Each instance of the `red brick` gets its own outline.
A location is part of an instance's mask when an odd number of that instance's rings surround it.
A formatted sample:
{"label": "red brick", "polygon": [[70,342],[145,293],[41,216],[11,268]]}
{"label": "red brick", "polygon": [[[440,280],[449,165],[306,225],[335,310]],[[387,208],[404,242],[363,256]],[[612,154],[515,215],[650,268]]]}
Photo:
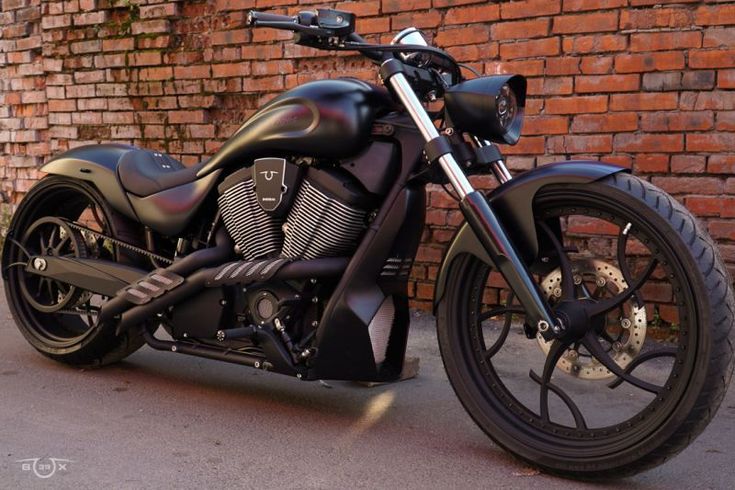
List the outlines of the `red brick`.
{"label": "red brick", "polygon": [[684,139],[683,135],[638,134],[626,133],[621,133],[614,136],[614,150],[619,152],[636,153],[673,153],[683,151],[684,147]]}
{"label": "red brick", "polygon": [[207,112],[202,110],[183,110],[181,111],[168,111],[168,122],[171,124],[202,123],[206,123],[208,118],[207,116]]}
{"label": "red brick", "polygon": [[547,36],[549,32],[550,20],[545,18],[510,22],[502,22],[493,24],[491,28],[491,38],[494,40],[517,39],[524,39]]}
{"label": "red brick", "polygon": [[649,9],[625,9],[621,11],[620,18],[620,29],[626,30],[631,29],[648,29],[660,27],[690,27],[694,21],[694,16],[692,10],[685,8],[653,8]]}
{"label": "red brick", "polygon": [[627,48],[627,37],[622,35],[614,34],[606,34],[602,35],[586,35],[570,37],[565,37],[563,41],[563,51],[566,53],[576,53],[580,54],[593,53],[613,52],[622,51]]}
{"label": "red brick", "polygon": [[709,28],[704,30],[704,36],[702,46],[706,48],[711,47],[730,47],[735,45],[735,28]]}
{"label": "red brick", "polygon": [[552,37],[543,39],[518,42],[500,45],[500,56],[505,59],[524,58],[530,58],[544,56],[553,56],[560,53],[560,42],[558,37]]}
{"label": "red brick", "polygon": [[212,46],[223,45],[242,44],[248,42],[250,39],[250,31],[246,29],[236,29],[238,30],[217,31],[212,34],[211,39]]}
{"label": "red brick", "polygon": [[399,14],[393,17],[390,22],[392,31],[397,32],[408,27],[416,27],[420,29],[430,28],[434,28],[441,25],[441,15],[440,11],[434,10],[424,12]]}
{"label": "red brick", "polygon": [[563,5],[563,11],[579,11],[598,10],[615,8],[627,6],[627,0],[564,0]]}
{"label": "red brick", "polygon": [[499,19],[499,15],[500,8],[498,4],[489,4],[480,6],[471,6],[451,8],[447,11],[443,22],[448,25],[455,24],[467,24],[494,21]]}
{"label": "red brick", "polygon": [[525,118],[522,134],[527,135],[564,134],[568,133],[568,118],[559,116],[533,116]]}
{"label": "red brick", "polygon": [[639,173],[666,173],[669,169],[669,155],[663,154],[642,153],[636,155],[635,162],[633,165],[634,170]]}
{"label": "red brick", "polygon": [[466,27],[449,29],[439,31],[434,40],[435,44],[441,47],[468,44],[475,44],[489,41],[489,31],[487,26],[470,26]]}
{"label": "red brick", "polygon": [[723,183],[721,179],[713,177],[682,177],[678,176],[674,177],[667,176],[665,177],[652,177],[652,184],[659,187],[672,194],[703,194],[708,195],[721,194],[723,187]]}
{"label": "red brick", "polygon": [[717,113],[717,119],[715,128],[719,131],[728,131],[735,132],[735,111],[721,111]]}
{"label": "red brick", "polygon": [[720,5],[718,6],[702,6],[697,9],[695,13],[695,24],[706,26],[713,25],[728,25],[735,24],[735,5]]}
{"label": "red brick", "polygon": [[513,73],[522,74],[525,76],[536,76],[544,73],[544,60],[518,60],[514,61],[494,61],[486,63],[485,68],[485,74],[492,74]]}
{"label": "red brick", "polygon": [[575,88],[576,92],[581,93],[616,92],[637,91],[640,87],[640,80],[638,75],[597,75],[595,76],[579,76],[575,77]]}
{"label": "red brick", "polygon": [[683,68],[685,63],[684,53],[677,51],[665,52],[645,54],[623,54],[615,57],[615,70],[619,73],[627,73],[674,70]]}
{"label": "red brick", "polygon": [[587,74],[606,74],[612,71],[614,58],[610,56],[586,56],[581,59],[580,66],[582,73]]}
{"label": "red brick", "polygon": [[686,147],[687,151],[704,152],[731,152],[735,151],[735,139],[730,133],[710,133],[706,134],[686,134]]}
{"label": "red brick", "polygon": [[713,155],[709,157],[707,165],[707,171],[712,173],[731,174],[735,174],[735,155]]}
{"label": "red brick", "polygon": [[547,59],[545,71],[545,75],[571,75],[580,73],[580,58],[576,57],[561,57],[559,58],[551,58]]}
{"label": "red brick", "polygon": [[210,77],[211,73],[211,69],[210,65],[196,65],[192,66],[176,66],[174,69],[174,78],[179,79],[205,79]]}
{"label": "red brick", "polygon": [[688,131],[701,131],[713,128],[714,117],[712,112],[654,112],[641,114],[641,128],[643,131],[656,132],[666,132],[673,131],[677,132]]}
{"label": "red brick", "polygon": [[586,14],[570,15],[558,16],[554,18],[553,23],[552,32],[564,34],[577,33],[584,33],[614,31],[618,31],[618,12],[598,12]]}
{"label": "red brick", "polygon": [[572,135],[570,136],[553,136],[548,138],[548,145],[549,151],[559,154],[590,153],[608,153],[612,151],[612,135]]}
{"label": "red brick", "polygon": [[602,113],[608,111],[608,103],[607,96],[577,96],[579,97],[559,98],[554,98],[546,100],[545,107],[545,113],[550,114],[569,114],[592,113]]}
{"label": "red brick", "polygon": [[431,8],[431,0],[382,0],[382,13],[388,13],[404,11],[412,11]]}
{"label": "red brick", "polygon": [[[725,200],[718,196],[717,197],[707,196],[690,196],[685,199],[685,205],[689,211],[698,216],[720,216],[722,212]],[[734,203],[730,202],[727,204],[732,207]]]}
{"label": "red brick", "polygon": [[212,76],[215,78],[222,78],[229,77],[246,76],[250,74],[250,62],[242,62],[238,63],[218,64],[212,65]]}
{"label": "red brick", "polygon": [[676,93],[637,93],[635,94],[615,94],[611,96],[610,105],[610,110],[615,111],[627,111],[644,110],[642,111],[675,109],[678,104],[678,98]]}
{"label": "red brick", "polygon": [[337,4],[336,9],[353,13],[359,17],[366,17],[376,15],[380,12],[380,0],[368,1],[359,0],[361,1],[354,1],[344,2]]}
{"label": "red brick", "polygon": [[705,172],[706,164],[706,157],[702,155],[696,155],[683,154],[679,155],[672,155],[671,160],[671,171],[675,173],[695,173],[699,174]]}
{"label": "red brick", "polygon": [[169,3],[141,6],[139,12],[140,18],[146,19],[150,18],[171,17],[178,15],[179,7],[176,3],[169,2]]}
{"label": "red brick", "polygon": [[170,23],[168,20],[160,19],[155,20],[152,20],[133,22],[131,29],[132,35],[145,34],[149,34],[163,32],[170,32]]}
{"label": "red brick", "polygon": [[689,66],[692,68],[714,68],[735,67],[735,49],[729,49],[725,50],[689,51]]}
{"label": "red brick", "polygon": [[157,51],[151,51],[147,52],[134,52],[128,54],[128,61],[130,65],[135,66],[149,66],[160,65],[162,60],[161,57],[161,53]]}
{"label": "red brick", "polygon": [[509,19],[526,18],[536,16],[545,16],[559,13],[561,10],[561,0],[526,0],[524,1],[505,1],[500,3],[501,9],[501,17],[504,19]]}
{"label": "red brick", "polygon": [[702,33],[698,31],[680,32],[637,33],[631,34],[630,47],[630,51],[662,51],[678,49],[698,48],[702,46]]}
{"label": "red brick", "polygon": [[571,128],[571,131],[575,133],[604,133],[608,132],[613,133],[628,131],[635,131],[638,127],[638,113],[612,113],[610,114],[584,114],[574,117]]}

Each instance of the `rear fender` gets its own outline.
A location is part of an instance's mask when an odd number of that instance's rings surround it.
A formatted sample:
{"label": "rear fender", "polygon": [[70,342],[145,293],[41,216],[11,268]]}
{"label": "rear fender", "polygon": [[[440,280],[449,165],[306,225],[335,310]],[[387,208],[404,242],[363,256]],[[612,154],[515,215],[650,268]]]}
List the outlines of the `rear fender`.
{"label": "rear fender", "polygon": [[96,187],[114,209],[134,220],[138,219],[118,178],[117,171],[117,165],[122,155],[136,148],[131,146],[116,144],[105,144],[101,145],[92,145],[75,148],[56,156],[41,168],[42,172],[49,174],[60,175],[90,182]]}
{"label": "rear fender", "polygon": [[[557,184],[590,183],[619,172],[630,172],[625,167],[594,161],[571,161],[545,165],[524,173],[495,189],[488,196],[491,207],[496,213],[518,251],[529,266],[538,257],[539,245],[533,213],[533,203],[537,192],[546,185]],[[457,256],[468,253],[491,265],[491,259],[467,223],[464,223],[457,231],[444,257],[435,285],[434,309],[443,298],[450,265]]]}

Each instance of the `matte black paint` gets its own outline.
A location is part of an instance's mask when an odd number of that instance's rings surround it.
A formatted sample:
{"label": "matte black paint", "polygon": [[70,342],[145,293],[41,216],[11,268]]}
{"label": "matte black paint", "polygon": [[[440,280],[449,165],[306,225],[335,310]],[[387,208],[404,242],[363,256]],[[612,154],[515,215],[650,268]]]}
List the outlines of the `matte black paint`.
{"label": "matte black paint", "polygon": [[42,167],[41,171],[50,174],[61,175],[91,182],[102,193],[113,208],[130,218],[136,220],[138,219],[118,178],[117,171],[117,166],[122,156],[136,148],[128,145],[112,144],[104,144],[102,145],[91,145],[75,148],[54,157]]}
{"label": "matte black paint", "polygon": [[[326,307],[318,328],[315,345],[318,353],[308,374],[308,379],[354,379],[374,381],[384,381],[395,378],[400,372],[399,366],[380,373],[376,365],[367,327],[387,295],[380,283],[380,274],[386,260],[395,249],[403,227],[410,223],[414,230],[423,228],[424,212],[416,214],[418,208],[425,209],[425,195],[422,187],[405,186],[420,159],[424,142],[418,131],[398,126],[394,136],[400,147],[400,172],[374,220],[364,236]],[[394,362],[399,357],[402,364],[408,325],[408,304],[399,300],[396,304],[397,330],[391,338],[394,343],[389,349],[390,359]],[[392,292],[401,292],[407,296],[407,282],[401,286],[395,284]],[[408,118],[398,116],[397,120],[406,125]]]}
{"label": "matte black paint", "polygon": [[376,116],[386,112],[393,103],[384,89],[359,80],[341,79],[310,82],[283,93],[268,103],[249,119],[243,125],[199,171],[197,175],[201,177],[223,167],[235,164],[244,165],[254,158],[260,156],[277,156],[281,154],[292,154],[323,158],[339,159],[352,157],[364,149],[369,143],[371,125]]}
{"label": "matte black paint", "polygon": [[145,271],[107,260],[92,259],[56,256],[42,256],[47,265],[44,270],[38,270],[32,267],[33,257],[29,259],[26,269],[28,273],[55,279],[89,291],[108,296],[113,296],[121,289],[145,275]]}
{"label": "matte black paint", "polygon": [[[524,173],[497,188],[487,196],[488,201],[505,227],[511,240],[528,265],[538,256],[539,244],[533,213],[533,203],[536,193],[543,187],[550,184],[581,183],[593,182],[618,172],[630,172],[627,168],[596,161],[571,161],[545,165]],[[452,261],[461,254],[468,253],[474,255],[488,264],[493,265],[492,260],[469,225],[465,223],[457,231],[444,257],[435,285],[435,308],[443,297],[446,285],[448,269]]]}
{"label": "matte black paint", "polygon": [[[525,78],[519,75],[496,75],[471,79],[455,85],[447,89],[444,96],[446,113],[454,128],[461,132],[466,132],[483,139],[487,139],[498,143],[515,144],[520,137],[525,105],[527,83]],[[502,87],[506,83],[510,86],[517,99],[517,112],[513,121],[509,127],[503,129],[497,117],[497,98]]]}
{"label": "matte black paint", "polygon": [[181,232],[188,224],[217,182],[220,171],[216,171],[189,183],[167,189],[145,197],[140,197],[130,194],[128,196],[133,207],[141,222],[162,234],[168,236],[174,236]]}

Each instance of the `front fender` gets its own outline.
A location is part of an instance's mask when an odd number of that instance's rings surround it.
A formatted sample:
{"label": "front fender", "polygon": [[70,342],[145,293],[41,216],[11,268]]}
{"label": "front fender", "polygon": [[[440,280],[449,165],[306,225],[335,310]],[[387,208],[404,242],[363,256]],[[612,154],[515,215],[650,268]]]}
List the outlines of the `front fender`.
{"label": "front fender", "polygon": [[[488,200],[492,209],[496,212],[500,221],[504,226],[517,250],[529,265],[537,257],[539,248],[533,212],[533,204],[536,193],[543,187],[550,184],[581,183],[593,182],[619,172],[630,172],[625,167],[594,161],[571,161],[545,165],[524,173],[497,188],[488,195]],[[484,262],[492,265],[491,259],[466,221],[458,230],[444,256],[435,284],[434,308],[436,309],[444,294],[449,268],[453,260],[459,255],[467,253],[472,254]]]}

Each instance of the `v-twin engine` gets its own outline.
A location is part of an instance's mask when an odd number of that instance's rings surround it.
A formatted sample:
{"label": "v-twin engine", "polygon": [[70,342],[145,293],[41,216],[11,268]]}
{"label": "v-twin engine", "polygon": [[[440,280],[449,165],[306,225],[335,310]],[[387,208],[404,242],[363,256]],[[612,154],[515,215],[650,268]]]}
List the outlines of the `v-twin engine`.
{"label": "v-twin engine", "polygon": [[255,165],[233,173],[220,186],[218,203],[226,228],[233,239],[239,252],[245,260],[277,256],[293,259],[309,259],[344,256],[349,255],[355,248],[366,226],[366,219],[370,205],[370,198],[351,178],[337,168],[323,169],[310,168],[304,169],[281,158],[264,158],[255,161]]}

